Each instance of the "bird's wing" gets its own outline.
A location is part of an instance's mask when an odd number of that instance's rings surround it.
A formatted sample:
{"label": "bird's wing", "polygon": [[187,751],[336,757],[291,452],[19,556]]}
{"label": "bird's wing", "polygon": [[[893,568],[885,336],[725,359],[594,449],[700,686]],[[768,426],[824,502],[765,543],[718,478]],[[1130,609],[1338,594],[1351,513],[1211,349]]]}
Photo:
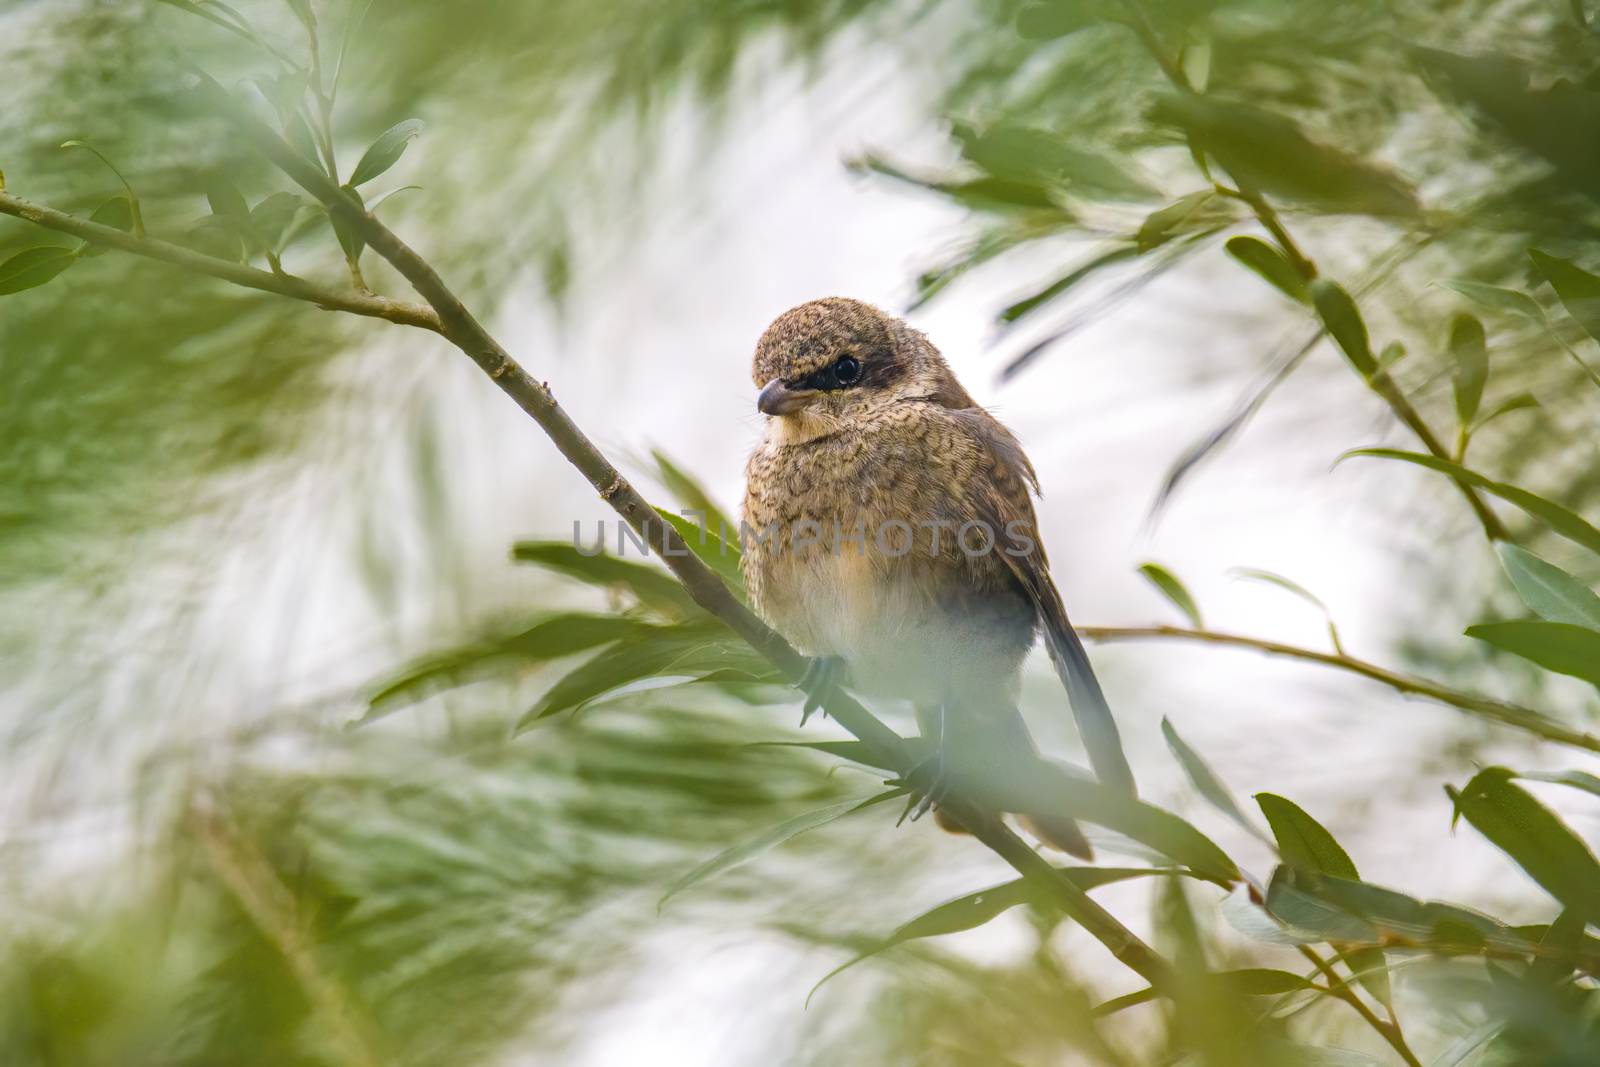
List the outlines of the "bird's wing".
{"label": "bird's wing", "polygon": [[1136,792],[1132,772],[1124,754],[1117,726],[1083,645],[1070,622],[1061,597],[1053,581],[1038,532],[1030,491],[1038,492],[1037,477],[1021,446],[1007,429],[980,407],[951,410],[949,414],[979,447],[979,471],[969,482],[967,505],[975,515],[991,525],[998,543],[1010,548],[1012,531],[1032,539],[1032,549],[1024,554],[995,550],[1035,605],[1052,661],[1069,696],[1074,717],[1095,773],[1102,782],[1132,795]]}

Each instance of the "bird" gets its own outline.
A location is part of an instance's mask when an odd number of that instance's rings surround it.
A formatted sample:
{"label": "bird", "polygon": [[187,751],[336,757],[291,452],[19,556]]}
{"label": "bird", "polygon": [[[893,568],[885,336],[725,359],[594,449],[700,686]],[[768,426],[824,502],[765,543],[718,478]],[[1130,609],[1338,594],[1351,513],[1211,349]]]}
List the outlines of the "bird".
{"label": "bird", "polygon": [[[836,685],[863,695],[909,701],[936,754],[906,810],[916,819],[932,807],[941,826],[958,829],[935,807],[951,783],[971,774],[1006,774],[1009,763],[1038,756],[1017,706],[1024,660],[1040,632],[1065,689],[1096,777],[1130,797],[1136,788],[1110,708],[1050,573],[1033,506],[1038,476],[1016,437],[969,395],[932,341],[903,320],[857,299],[831,297],[800,304],[774,319],[757,342],[751,369],[764,430],[748,460],[741,521],[741,567],[752,606],[763,619],[811,659],[800,686],[808,693],[801,724]],[[1085,856],[1089,845],[1071,819],[1033,815],[1030,828],[1049,844]]]}

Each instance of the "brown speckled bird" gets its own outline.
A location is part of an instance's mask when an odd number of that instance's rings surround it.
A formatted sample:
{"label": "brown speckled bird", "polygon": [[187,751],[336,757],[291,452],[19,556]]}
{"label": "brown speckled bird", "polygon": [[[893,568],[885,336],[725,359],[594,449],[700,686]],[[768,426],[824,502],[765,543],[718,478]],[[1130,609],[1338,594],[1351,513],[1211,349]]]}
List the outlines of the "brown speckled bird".
{"label": "brown speckled bird", "polygon": [[[967,394],[933,344],[903,321],[851,298],[829,298],[800,305],[777,318],[759,340],[752,366],[766,433],[749,460],[743,514],[747,527],[743,570],[755,607],[769,623],[815,660],[808,674],[808,714],[832,684],[844,683],[866,695],[904,698],[914,705],[924,735],[939,742],[937,783],[922,790],[918,814],[937,801],[947,768],[958,780],[964,769],[1003,774],[1005,762],[1035,753],[1017,708],[1022,662],[1041,628],[1098,778],[1132,794],[1133,782],[1105,698],[1061,602],[1036,533],[1030,490],[1037,491],[1036,475],[1015,437]],[[1069,823],[1042,836],[1073,852],[1087,847]]]}

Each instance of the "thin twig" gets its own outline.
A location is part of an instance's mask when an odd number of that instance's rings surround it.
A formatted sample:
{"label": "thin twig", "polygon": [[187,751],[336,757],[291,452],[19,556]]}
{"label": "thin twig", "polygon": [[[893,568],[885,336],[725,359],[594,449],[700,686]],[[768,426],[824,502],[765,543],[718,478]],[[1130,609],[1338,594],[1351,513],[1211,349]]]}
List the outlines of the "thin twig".
{"label": "thin twig", "polygon": [[1421,1067],[1421,1063],[1409,1047],[1397,1023],[1380,1019],[1360,998],[1349,985],[1323,957],[1308,946],[1302,945],[1298,949],[1325,977],[1329,985],[1329,993],[1348,1004],[1390,1045],[1409,1067]]}
{"label": "thin twig", "polygon": [[1455,690],[1424,679],[1402,674],[1339,652],[1325,652],[1243,635],[1166,625],[1140,627],[1079,626],[1078,631],[1085,640],[1106,642],[1145,639],[1175,639],[1252,649],[1256,651],[1334,667],[1382,683],[1402,693],[1419,696],[1454,707],[1486,719],[1554,741],[1594,752],[1600,752],[1600,737],[1568,727],[1536,710]]}
{"label": "thin twig", "polygon": [[343,311],[442,333],[439,318],[430,307],[347,289],[333,289],[292,276],[264,271],[208,255],[149,236],[136,236],[123,230],[98,224],[0,191],[0,214],[10,215],[86,241],[177,266],[192,272],[217,278],[242,286],[312,303],[328,310]]}

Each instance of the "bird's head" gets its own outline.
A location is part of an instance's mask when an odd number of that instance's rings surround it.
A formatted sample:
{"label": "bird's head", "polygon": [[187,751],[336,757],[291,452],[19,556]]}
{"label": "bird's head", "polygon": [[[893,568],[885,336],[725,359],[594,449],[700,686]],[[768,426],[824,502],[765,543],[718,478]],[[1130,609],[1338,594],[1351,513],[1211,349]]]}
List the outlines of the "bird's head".
{"label": "bird's head", "polygon": [[782,423],[788,437],[817,438],[882,413],[888,406],[907,401],[929,401],[957,408],[974,406],[939,353],[925,336],[903,321],[863,302],[847,298],[831,297],[802,304],[782,314],[767,328],[757,345],[752,368],[753,381],[759,389],[758,410]]}

